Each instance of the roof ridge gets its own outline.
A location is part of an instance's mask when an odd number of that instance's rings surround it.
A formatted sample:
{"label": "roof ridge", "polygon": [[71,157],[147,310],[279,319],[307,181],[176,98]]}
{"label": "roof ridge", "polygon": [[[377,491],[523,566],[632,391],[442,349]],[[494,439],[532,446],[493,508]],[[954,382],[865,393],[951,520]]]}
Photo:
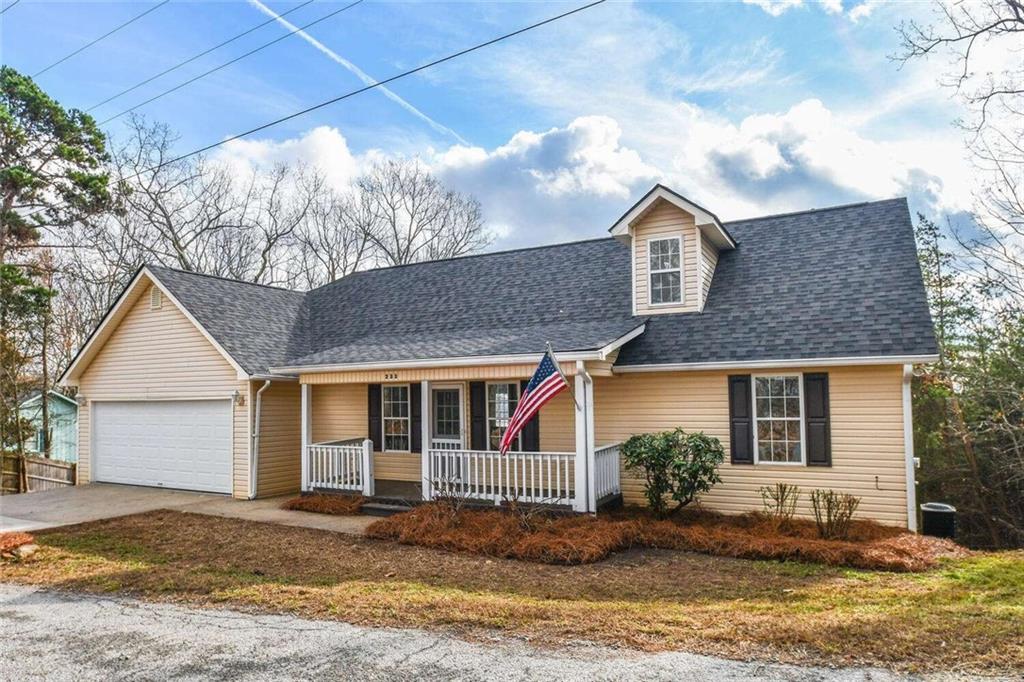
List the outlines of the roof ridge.
{"label": "roof ridge", "polygon": [[445,258],[372,268],[365,270],[357,270],[316,288],[310,291],[317,291],[354,276],[374,272],[429,265],[446,262],[503,255],[507,254],[563,247],[602,241],[614,241],[615,237],[603,236],[556,243],[508,249],[497,251],[465,254]]}
{"label": "roof ridge", "polygon": [[305,295],[305,291],[290,289],[283,287],[253,282],[206,273],[185,270],[159,264],[145,263],[144,267],[150,269],[161,269],[188,275],[191,275],[251,286],[259,287],[301,295]]}
{"label": "roof ridge", "polygon": [[727,221],[723,224],[731,224],[751,222],[770,219],[822,212],[848,209],[867,205],[880,204],[898,201],[907,201],[906,196],[900,196],[887,199],[862,201],[818,208],[805,209],[796,211],[778,213],[741,219]]}

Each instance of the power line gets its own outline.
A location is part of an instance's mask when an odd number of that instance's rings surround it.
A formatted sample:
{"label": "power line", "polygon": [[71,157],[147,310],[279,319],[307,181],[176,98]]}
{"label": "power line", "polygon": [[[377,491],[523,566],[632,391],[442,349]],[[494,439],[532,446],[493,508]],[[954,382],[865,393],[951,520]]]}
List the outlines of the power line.
{"label": "power line", "polygon": [[0,9],[0,15],[4,14],[4,13],[12,8],[20,2],[22,0],[13,0],[8,6],[2,9]]}
{"label": "power line", "polygon": [[157,170],[166,165],[177,162],[269,128],[319,109],[425,70],[554,22],[604,3],[607,0],[596,0],[587,4],[500,36],[448,55],[344,94],[319,103],[296,112],[171,159],[151,168],[145,169],[125,179],[132,179],[146,173]]}
{"label": "power line", "polygon": [[[225,144],[242,138],[319,109],[436,66],[570,16],[604,3],[607,0],[596,0],[587,4],[478,44],[389,77],[385,79],[322,102],[299,111],[189,152],[160,163],[155,166],[141,170],[122,179],[130,180],[168,165],[205,152]],[[28,217],[45,211],[49,208],[41,208],[25,217]]]}
{"label": "power line", "polygon": [[99,125],[104,125],[120,117],[182,88],[213,73],[222,69],[285,39],[305,29],[343,12],[363,2],[365,0],[357,0],[345,6],[307,24],[279,37],[233,59],[196,76],[175,86],[100,122]]}
{"label": "power line", "polygon": [[37,73],[33,74],[32,78],[37,78],[47,71],[76,55],[136,21],[166,4],[170,0],[162,0],[162,1],[144,11],[101,36],[46,67]]}
{"label": "power line", "polygon": [[[174,65],[169,68],[138,83],[90,107],[84,111],[89,112],[163,76],[168,74],[208,54],[265,26],[276,21],[273,17],[259,24],[185,60]],[[282,13],[278,16],[283,17],[312,3],[315,0],[308,0]]]}

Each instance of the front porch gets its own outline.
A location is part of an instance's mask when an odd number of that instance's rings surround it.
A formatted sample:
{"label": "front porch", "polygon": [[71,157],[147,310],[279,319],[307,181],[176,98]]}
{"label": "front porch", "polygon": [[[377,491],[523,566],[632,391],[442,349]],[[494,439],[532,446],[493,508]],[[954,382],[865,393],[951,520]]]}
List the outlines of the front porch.
{"label": "front porch", "polygon": [[[498,505],[513,503],[550,506],[585,513],[621,498],[619,443],[595,445],[593,411],[593,380],[584,367],[575,367],[570,380],[573,391],[565,391],[540,411],[534,433],[520,438],[515,449],[501,456],[495,444],[515,407],[526,367],[506,368],[508,377],[479,382],[470,367],[465,379],[398,383],[303,383],[301,394],[302,434],[302,492],[357,493],[369,497],[414,503],[442,498],[459,498],[469,503]],[[544,447],[551,445],[575,444],[575,449]],[[385,378],[400,378],[397,373],[384,373]]]}

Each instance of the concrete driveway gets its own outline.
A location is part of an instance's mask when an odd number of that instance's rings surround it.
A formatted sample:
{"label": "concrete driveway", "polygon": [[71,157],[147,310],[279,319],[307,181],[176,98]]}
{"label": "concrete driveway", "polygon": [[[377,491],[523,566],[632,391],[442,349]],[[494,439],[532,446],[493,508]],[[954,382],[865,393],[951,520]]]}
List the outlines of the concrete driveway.
{"label": "concrete driveway", "polygon": [[282,510],[279,505],[288,496],[253,500],[238,500],[222,495],[112,484],[95,483],[33,493],[0,496],[0,531],[31,531],[163,509],[167,509],[355,534],[361,534],[374,519],[366,516],[337,516]]}

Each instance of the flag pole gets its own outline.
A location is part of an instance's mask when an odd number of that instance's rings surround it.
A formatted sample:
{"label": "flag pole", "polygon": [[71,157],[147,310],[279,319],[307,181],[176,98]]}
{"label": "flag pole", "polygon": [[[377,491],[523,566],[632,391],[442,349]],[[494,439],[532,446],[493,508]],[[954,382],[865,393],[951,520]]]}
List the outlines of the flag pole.
{"label": "flag pole", "polygon": [[574,389],[574,383],[569,381],[560,366],[554,352],[550,341],[546,341],[546,351],[550,356],[557,371],[565,382],[571,394],[575,405],[578,410],[582,409],[576,397]]}

